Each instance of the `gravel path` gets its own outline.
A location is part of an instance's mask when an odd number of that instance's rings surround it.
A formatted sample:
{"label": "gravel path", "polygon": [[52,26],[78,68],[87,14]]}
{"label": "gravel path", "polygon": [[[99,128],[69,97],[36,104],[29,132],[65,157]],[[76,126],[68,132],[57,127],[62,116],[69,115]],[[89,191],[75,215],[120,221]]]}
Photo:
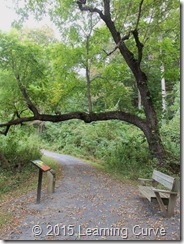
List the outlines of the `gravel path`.
{"label": "gravel path", "polygon": [[14,199],[14,206],[15,221],[19,220],[19,226],[9,227],[8,235],[2,237],[5,240],[180,240],[180,200],[178,199],[174,217],[170,218],[164,218],[157,205],[148,201],[139,193],[135,185],[126,184],[117,180],[102,172],[98,172],[95,168],[73,157],[50,152],[43,150],[43,153],[47,156],[55,158],[58,162],[62,164],[64,177],[57,185],[55,193],[48,195],[43,191],[40,205],[35,203],[35,191],[24,196],[20,199]]}

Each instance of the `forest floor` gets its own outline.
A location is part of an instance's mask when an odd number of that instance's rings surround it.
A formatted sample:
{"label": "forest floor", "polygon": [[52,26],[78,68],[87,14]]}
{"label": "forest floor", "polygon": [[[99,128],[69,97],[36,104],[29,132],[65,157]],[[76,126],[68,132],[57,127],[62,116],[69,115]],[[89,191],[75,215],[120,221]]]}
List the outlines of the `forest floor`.
{"label": "forest floor", "polygon": [[94,167],[80,160],[73,157],[50,152],[43,150],[43,153],[47,156],[52,157],[62,164],[63,172],[63,178],[56,182],[55,194],[47,194],[45,188],[42,192],[41,200],[40,204],[36,204],[36,193],[32,191],[20,197],[14,199],[10,202],[5,203],[7,211],[13,213],[13,220],[6,228],[1,230],[0,237],[1,240],[180,240],[180,198],[178,198],[174,216],[171,218],[165,218],[160,211],[157,203],[151,203],[140,194],[136,185],[115,179],[109,174],[99,171]]}

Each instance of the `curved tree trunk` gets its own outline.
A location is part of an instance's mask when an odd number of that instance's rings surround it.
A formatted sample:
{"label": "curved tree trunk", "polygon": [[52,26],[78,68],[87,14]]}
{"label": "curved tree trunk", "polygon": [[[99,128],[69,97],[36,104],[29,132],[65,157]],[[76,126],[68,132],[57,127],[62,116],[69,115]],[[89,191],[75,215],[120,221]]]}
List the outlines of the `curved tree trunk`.
{"label": "curved tree trunk", "polygon": [[144,133],[148,143],[150,151],[153,156],[157,158],[159,167],[160,166],[163,166],[165,161],[166,157],[165,151],[161,140],[159,131],[158,130],[154,130],[147,124],[142,130]]}
{"label": "curved tree trunk", "polygon": [[[129,33],[122,37],[116,28],[114,23],[111,18],[110,5],[110,0],[104,0],[104,10],[103,12],[96,8],[92,8],[87,6],[79,5],[80,10],[83,11],[96,12],[105,23],[111,34],[116,45],[114,51],[118,48],[120,52],[127,64],[134,76],[137,84],[137,87],[140,93],[142,103],[146,118],[146,124],[144,128],[141,128],[143,131],[146,137],[151,151],[159,161],[159,165],[163,164],[165,157],[165,153],[163,145],[160,137],[158,125],[157,116],[153,104],[148,86],[148,82],[146,74],[142,71],[141,66],[142,57],[143,53],[143,44],[139,41],[138,26],[140,16],[138,17],[136,26],[134,30],[130,30]],[[132,34],[137,48],[137,60],[134,54],[126,47],[125,41],[129,39]],[[141,10],[142,2],[141,1],[139,12],[139,16]]]}

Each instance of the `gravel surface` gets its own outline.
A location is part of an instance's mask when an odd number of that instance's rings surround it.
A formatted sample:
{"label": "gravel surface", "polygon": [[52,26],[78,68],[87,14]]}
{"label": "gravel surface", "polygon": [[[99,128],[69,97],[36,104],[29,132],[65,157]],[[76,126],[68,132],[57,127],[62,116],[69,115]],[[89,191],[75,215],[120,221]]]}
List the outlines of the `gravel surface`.
{"label": "gravel surface", "polygon": [[127,184],[113,178],[108,174],[98,171],[93,167],[73,157],[50,152],[43,150],[42,152],[47,156],[52,157],[62,164],[64,177],[58,183],[54,194],[48,194],[43,190],[40,204],[35,204],[35,192],[31,192],[18,199],[14,199],[14,220],[20,223],[16,226],[12,223],[8,228],[8,232],[5,237],[2,233],[2,239],[7,240],[180,240],[180,197],[178,199],[174,217],[170,218],[164,218],[156,203],[151,203],[140,194],[136,185]]}

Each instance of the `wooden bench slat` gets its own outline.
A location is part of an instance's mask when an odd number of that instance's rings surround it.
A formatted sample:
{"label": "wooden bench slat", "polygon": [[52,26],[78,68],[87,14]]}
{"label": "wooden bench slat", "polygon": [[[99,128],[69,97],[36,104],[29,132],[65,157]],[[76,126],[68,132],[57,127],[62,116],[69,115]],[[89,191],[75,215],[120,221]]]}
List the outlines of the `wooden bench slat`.
{"label": "wooden bench slat", "polygon": [[172,190],[175,179],[176,178],[174,178],[163,173],[156,170],[154,170],[153,173],[152,178],[156,181],[163,185],[169,189]]}
{"label": "wooden bench slat", "polygon": [[142,178],[138,178],[139,181],[145,181],[152,182],[154,180],[152,179],[148,179]]}
{"label": "wooden bench slat", "polygon": [[164,193],[168,194],[172,194],[177,195],[177,192],[169,191],[161,189],[152,188],[153,191],[156,192]]}
{"label": "wooden bench slat", "polygon": [[[151,202],[155,200],[156,198],[156,196],[152,188],[153,187],[145,186],[139,186],[139,189],[142,194]],[[165,205],[167,205],[169,201],[169,195],[164,193],[162,193],[160,194],[163,201]]]}

